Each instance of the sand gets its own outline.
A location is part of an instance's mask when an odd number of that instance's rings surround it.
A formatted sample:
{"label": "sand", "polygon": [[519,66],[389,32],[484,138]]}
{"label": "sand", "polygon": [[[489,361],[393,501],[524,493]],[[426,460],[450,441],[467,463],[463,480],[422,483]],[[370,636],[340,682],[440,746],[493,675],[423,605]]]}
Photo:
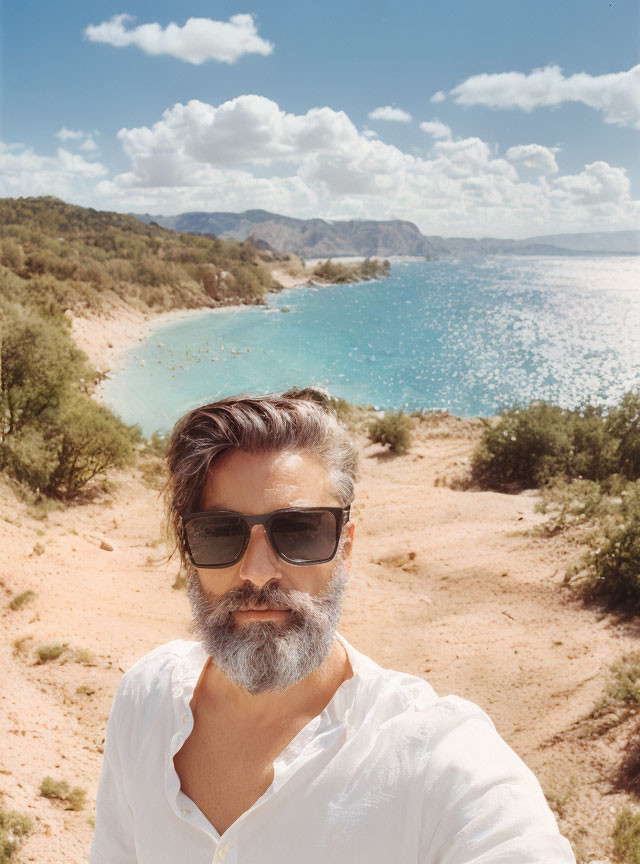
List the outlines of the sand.
{"label": "sand", "polygon": [[[161,312],[142,312],[113,297],[101,315],[89,314],[75,314],[70,311],[65,313],[71,324],[71,330],[75,342],[86,354],[96,369],[102,372],[114,371],[120,368],[128,352],[147,339],[155,328],[162,324],[209,314],[230,307],[226,306],[201,309],[179,309]],[[272,269],[272,277],[285,289],[303,287],[309,284],[310,274],[308,267],[295,275],[283,270]]]}
{"label": "sand", "polygon": [[[476,702],[490,714],[498,730],[537,775],[581,861],[609,861],[615,812],[628,800],[611,783],[624,741],[622,732],[587,739],[576,733],[576,725],[590,711],[606,683],[609,664],[636,645],[638,630],[583,604],[562,581],[566,566],[581,550],[566,537],[540,537],[535,492],[516,495],[455,490],[443,484],[464,473],[480,432],[478,422],[444,417],[437,424],[420,424],[411,452],[395,459],[360,436],[361,478],[353,513],[356,524],[355,561],[340,629],[349,641],[383,665],[424,677],[441,694],[455,693]],[[109,486],[90,503],[64,508],[27,506],[8,485],[0,485],[0,543],[5,553],[0,578],[0,701],[0,787],[5,807],[31,814],[36,825],[23,846],[18,860],[50,864],[74,864],[87,860],[106,723],[113,695],[124,670],[159,643],[191,636],[188,602],[184,590],[172,587],[179,568],[164,560],[160,501],[138,468],[111,476]],[[110,337],[103,352],[84,324],[73,323],[77,339],[90,339],[96,358],[106,366],[159,319],[129,317],[102,323]],[[87,805],[77,813],[39,795],[40,782],[48,775],[87,789]],[[47,642],[66,643],[66,653],[56,660],[38,665],[34,649]],[[30,589],[37,597],[18,611],[8,608],[10,599]]]}

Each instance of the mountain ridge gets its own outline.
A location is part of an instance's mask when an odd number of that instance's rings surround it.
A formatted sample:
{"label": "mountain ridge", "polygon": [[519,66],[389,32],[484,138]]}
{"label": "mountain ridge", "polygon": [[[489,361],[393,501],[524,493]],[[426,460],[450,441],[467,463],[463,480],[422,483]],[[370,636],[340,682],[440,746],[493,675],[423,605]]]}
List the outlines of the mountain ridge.
{"label": "mountain ridge", "polygon": [[446,237],[423,234],[415,224],[407,220],[353,220],[299,219],[258,209],[236,213],[225,211],[193,211],[170,216],[130,213],[145,224],[154,222],[162,227],[186,233],[208,234],[240,241],[250,238],[260,241],[281,252],[290,252],[306,258],[321,258],[347,256],[415,256],[429,259],[454,255],[516,254],[539,255],[610,254],[640,254],[640,230],[541,235],[523,239]]}

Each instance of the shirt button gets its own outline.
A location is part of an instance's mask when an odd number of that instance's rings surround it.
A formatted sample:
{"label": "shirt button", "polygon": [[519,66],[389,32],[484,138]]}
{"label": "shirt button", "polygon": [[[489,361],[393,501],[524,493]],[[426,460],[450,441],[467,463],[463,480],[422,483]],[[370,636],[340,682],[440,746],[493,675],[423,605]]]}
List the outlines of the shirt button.
{"label": "shirt button", "polygon": [[182,815],[191,815],[192,811],[190,809],[182,808],[180,812],[181,812]]}
{"label": "shirt button", "polygon": [[185,714],[182,719],[183,726],[186,723],[187,719],[187,715]]}
{"label": "shirt button", "polygon": [[226,859],[227,855],[227,846],[223,846],[218,852],[218,856],[219,860],[223,861]]}

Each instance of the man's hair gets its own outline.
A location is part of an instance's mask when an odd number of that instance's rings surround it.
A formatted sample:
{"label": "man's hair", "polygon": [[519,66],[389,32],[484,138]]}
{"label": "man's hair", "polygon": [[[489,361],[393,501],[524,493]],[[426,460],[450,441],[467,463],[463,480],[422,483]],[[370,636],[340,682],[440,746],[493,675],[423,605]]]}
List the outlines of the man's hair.
{"label": "man's hair", "polygon": [[187,563],[180,527],[180,516],[199,510],[199,502],[209,471],[214,465],[215,459],[227,450],[235,449],[250,452],[277,452],[287,450],[312,453],[323,461],[329,473],[328,486],[341,506],[347,506],[353,501],[357,462],[355,445],[349,435],[339,423],[329,398],[319,390],[305,389],[261,396],[245,395],[231,396],[192,410],[176,423],[169,441],[166,457],[169,473],[166,494],[168,525],[183,562]]}

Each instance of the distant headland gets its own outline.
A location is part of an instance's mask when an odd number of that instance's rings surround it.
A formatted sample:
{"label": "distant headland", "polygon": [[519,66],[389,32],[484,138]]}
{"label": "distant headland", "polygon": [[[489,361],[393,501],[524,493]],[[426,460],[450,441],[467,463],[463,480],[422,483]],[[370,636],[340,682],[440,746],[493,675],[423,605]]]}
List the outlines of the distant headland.
{"label": "distant headland", "polygon": [[297,219],[260,210],[249,210],[241,213],[223,212],[189,212],[171,216],[130,213],[145,224],[152,223],[184,233],[208,234],[240,241],[250,239],[264,243],[274,250],[295,254],[304,258],[321,258],[345,256],[371,257],[414,256],[431,259],[457,255],[518,254],[527,255],[625,254],[640,254],[640,230],[615,231],[537,236],[521,240],[490,238],[447,238],[423,235],[414,223],[403,220],[375,221],[371,220],[330,221],[322,219]]}

